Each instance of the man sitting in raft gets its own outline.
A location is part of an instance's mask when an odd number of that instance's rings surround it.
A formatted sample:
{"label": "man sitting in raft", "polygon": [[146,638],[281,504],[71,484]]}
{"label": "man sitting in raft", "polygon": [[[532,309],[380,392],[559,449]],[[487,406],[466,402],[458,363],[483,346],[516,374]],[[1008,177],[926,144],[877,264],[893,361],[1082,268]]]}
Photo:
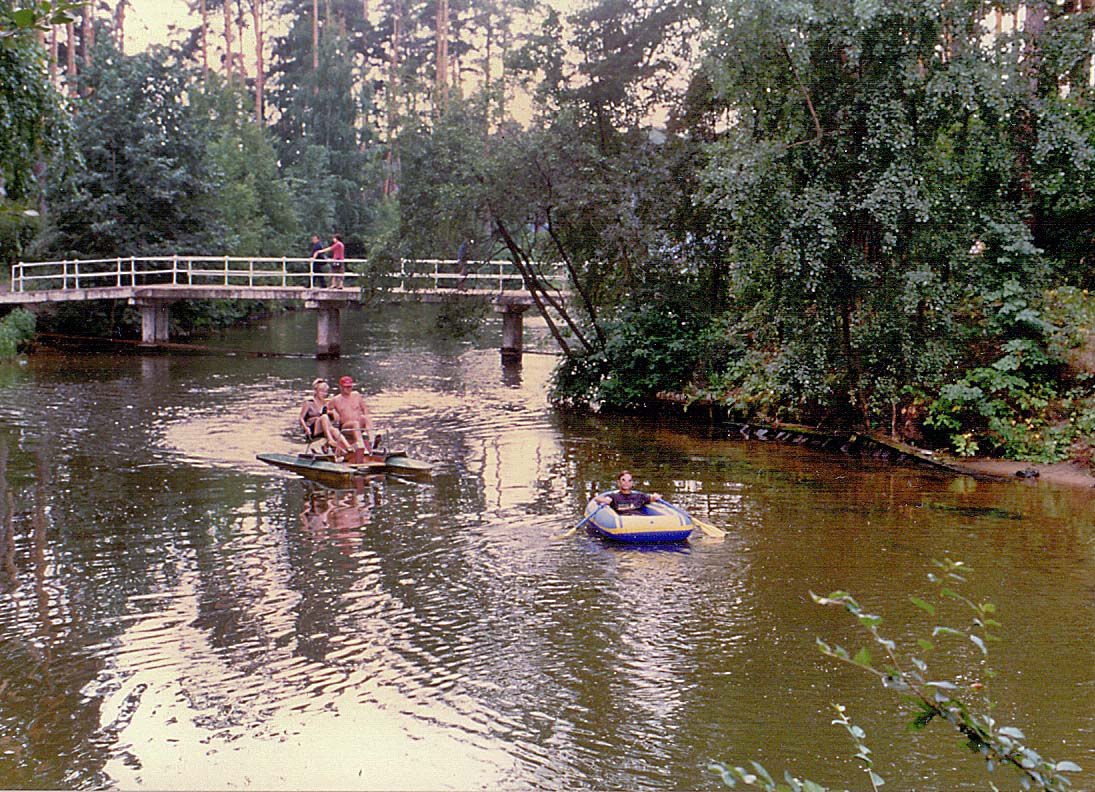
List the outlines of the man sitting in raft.
{"label": "man sitting in raft", "polygon": [[638,514],[647,503],[659,501],[662,496],[657,493],[648,494],[632,489],[633,479],[631,472],[624,469],[617,478],[618,490],[595,498],[598,503],[604,505],[609,505],[621,516]]}
{"label": "man sitting in raft", "polygon": [[340,392],[328,404],[329,411],[334,413],[334,419],[339,429],[354,446],[353,461],[358,464],[363,463],[365,454],[371,452],[368,438],[372,435],[372,426],[369,411],[362,396],[353,390],[354,382],[350,376],[342,376],[339,381]]}

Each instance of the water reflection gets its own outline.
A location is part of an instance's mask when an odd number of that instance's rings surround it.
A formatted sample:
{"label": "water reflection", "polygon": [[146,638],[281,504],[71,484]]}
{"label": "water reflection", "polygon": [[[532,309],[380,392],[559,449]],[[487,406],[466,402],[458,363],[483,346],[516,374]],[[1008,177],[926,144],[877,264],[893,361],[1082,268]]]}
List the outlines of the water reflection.
{"label": "water reflection", "polygon": [[[982,789],[983,773],[931,737],[889,739],[900,716],[880,705],[868,681],[827,668],[813,649],[814,638],[847,635],[842,615],[813,607],[807,592],[848,588],[887,616],[899,641],[916,634],[907,594],[919,591],[932,556],[956,554],[977,570],[972,593],[998,603],[1007,627],[991,658],[1006,680],[1000,718],[1029,724],[1049,753],[1095,769],[1093,494],[979,482],[719,436],[678,420],[555,415],[545,407],[551,359],[527,355],[519,370],[500,368],[494,341],[453,343],[430,338],[419,314],[393,312],[348,332],[343,360],[204,358],[41,358],[0,378],[0,756],[0,787],[161,788],[709,788],[708,759],[759,760],[842,787],[850,782],[830,757],[848,755],[845,739],[825,729],[832,700],[852,706],[894,788]],[[292,449],[296,409],[311,378],[353,373],[389,443],[436,464],[428,482],[381,476],[328,490],[254,461],[255,453]],[[693,540],[668,548],[619,547],[584,532],[556,539],[625,466],[648,488],[730,532],[724,541]],[[315,338],[305,317],[286,316],[223,342],[290,350]],[[81,428],[59,449],[47,430],[57,418],[34,394],[48,387]]]}
{"label": "water reflection", "polygon": [[318,545],[330,544],[350,556],[363,537],[362,529],[371,521],[373,508],[378,501],[377,492],[371,485],[382,480],[384,476],[376,476],[368,479],[362,478],[355,480],[355,487],[347,489],[330,489],[314,483],[308,486],[305,497],[305,505],[300,514],[302,528],[307,536]]}

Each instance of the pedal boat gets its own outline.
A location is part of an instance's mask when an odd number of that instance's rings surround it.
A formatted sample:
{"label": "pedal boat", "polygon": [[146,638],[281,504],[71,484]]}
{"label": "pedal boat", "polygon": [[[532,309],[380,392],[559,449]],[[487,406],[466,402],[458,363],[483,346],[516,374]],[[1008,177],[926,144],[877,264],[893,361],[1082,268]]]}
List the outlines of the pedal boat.
{"label": "pedal boat", "polygon": [[587,505],[585,512],[589,525],[594,532],[611,540],[630,543],[677,542],[687,540],[694,529],[692,518],[687,512],[663,501],[651,502],[644,506],[640,513],[623,517],[609,506],[604,506],[591,499]]}
{"label": "pedal boat", "polygon": [[345,480],[360,476],[365,476],[383,473],[391,473],[416,476],[429,476],[433,466],[426,462],[409,457],[403,452],[392,453],[367,455],[362,463],[335,462],[331,455],[305,453],[301,454],[258,454],[257,459],[265,463],[294,472],[306,477],[322,481]]}

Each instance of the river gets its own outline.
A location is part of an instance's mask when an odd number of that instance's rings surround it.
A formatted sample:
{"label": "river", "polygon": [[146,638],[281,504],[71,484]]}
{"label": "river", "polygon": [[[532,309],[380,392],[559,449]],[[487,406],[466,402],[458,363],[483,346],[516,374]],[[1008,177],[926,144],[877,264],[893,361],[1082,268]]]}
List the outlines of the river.
{"label": "river", "polygon": [[[434,308],[411,306],[348,314],[339,361],[228,354],[239,349],[308,353],[314,345],[314,316],[290,313],[213,339],[224,354],[152,356],[48,352],[0,368],[0,788],[239,789],[715,789],[722,785],[707,764],[760,762],[781,777],[784,770],[838,787],[868,788],[846,733],[831,723],[836,702],[864,729],[878,772],[893,790],[1017,789],[1013,774],[985,770],[940,723],[910,735],[901,702],[864,673],[820,655],[815,638],[858,648],[864,640],[844,611],[815,605],[809,594],[845,589],[885,620],[881,628],[908,652],[939,623],[968,627],[969,616],[956,607],[929,617],[908,600],[931,592],[932,559],[959,558],[971,568],[962,593],[997,604],[998,638],[984,656],[972,642],[941,637],[927,659],[939,677],[986,684],[998,723],[1019,726],[1040,754],[1080,764],[1077,787],[1095,788],[1095,493],[1022,482],[988,482],[743,439],[681,419],[559,416],[546,403],[552,356],[530,353],[517,368],[500,366],[496,318],[476,337],[445,340]],[[436,464],[430,480],[379,477],[348,490],[329,490],[256,461],[256,453],[293,449],[295,415],[313,377],[353,374],[389,444]],[[605,489],[625,466],[642,489],[658,491],[729,533],[661,547],[614,546],[583,531],[567,536],[592,492]],[[542,329],[530,321],[525,342],[546,347]]]}

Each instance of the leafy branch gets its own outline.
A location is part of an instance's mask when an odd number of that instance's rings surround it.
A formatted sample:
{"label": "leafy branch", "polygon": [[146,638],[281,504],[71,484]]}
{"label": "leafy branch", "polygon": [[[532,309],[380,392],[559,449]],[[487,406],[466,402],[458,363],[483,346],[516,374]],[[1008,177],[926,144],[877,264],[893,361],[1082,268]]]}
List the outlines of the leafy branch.
{"label": "leafy branch", "polygon": [[[756,762],[751,762],[751,770],[739,766],[729,767],[715,763],[709,768],[719,773],[727,786],[733,788],[738,779],[745,784],[771,792],[830,792],[829,788],[807,779],[800,779],[787,772],[784,777],[785,783],[778,783],[763,766]],[[870,781],[873,792],[878,792],[885,781],[874,769],[871,751],[865,742],[865,732],[848,718],[844,705],[832,704],[837,714],[831,724],[843,726],[852,739],[856,749],[855,758],[859,759]]]}
{"label": "leafy branch", "polygon": [[27,5],[0,15],[0,40],[12,37],[31,30],[48,31],[51,25],[63,25],[75,21],[70,12],[87,4],[83,2],[69,2],[65,0],[36,0]]}
{"label": "leafy branch", "polygon": [[[1001,726],[986,712],[993,704],[984,696],[984,683],[976,682],[963,687],[953,681],[933,679],[928,672],[928,663],[917,655],[901,656],[894,641],[881,633],[882,617],[866,611],[847,591],[837,591],[825,596],[810,594],[816,604],[842,607],[855,617],[881,651],[877,660],[867,644],[854,653],[843,647],[817,639],[817,645],[824,655],[861,668],[879,679],[883,686],[900,694],[915,710],[910,730],[921,730],[935,719],[949,724],[962,736],[968,748],[982,757],[990,773],[998,766],[1010,766],[1019,773],[1022,788],[1059,792],[1073,789],[1067,774],[1082,770],[1075,762],[1047,760],[1027,744],[1026,735],[1016,726]],[[989,643],[999,639],[993,631],[1001,625],[994,619],[995,605],[977,602],[958,591],[966,570],[962,562],[948,559],[934,562],[939,571],[928,576],[940,601],[956,602],[971,614],[970,628],[960,629],[936,623],[930,637],[916,640],[923,653],[932,652],[939,637],[952,637],[971,642],[986,657]],[[751,770],[714,764],[710,767],[721,774],[726,785],[733,787],[737,780],[769,792],[827,792],[827,787],[786,774],[784,784],[777,783],[763,767],[754,762]],[[843,705],[834,705],[839,715],[832,724],[844,726],[854,741],[857,759],[862,763],[875,791],[885,782],[874,769],[864,732],[847,718]],[[937,604],[912,596],[909,601],[930,616],[936,617]],[[968,701],[965,690],[981,699],[976,707]],[[995,676],[989,668],[985,677]]]}

